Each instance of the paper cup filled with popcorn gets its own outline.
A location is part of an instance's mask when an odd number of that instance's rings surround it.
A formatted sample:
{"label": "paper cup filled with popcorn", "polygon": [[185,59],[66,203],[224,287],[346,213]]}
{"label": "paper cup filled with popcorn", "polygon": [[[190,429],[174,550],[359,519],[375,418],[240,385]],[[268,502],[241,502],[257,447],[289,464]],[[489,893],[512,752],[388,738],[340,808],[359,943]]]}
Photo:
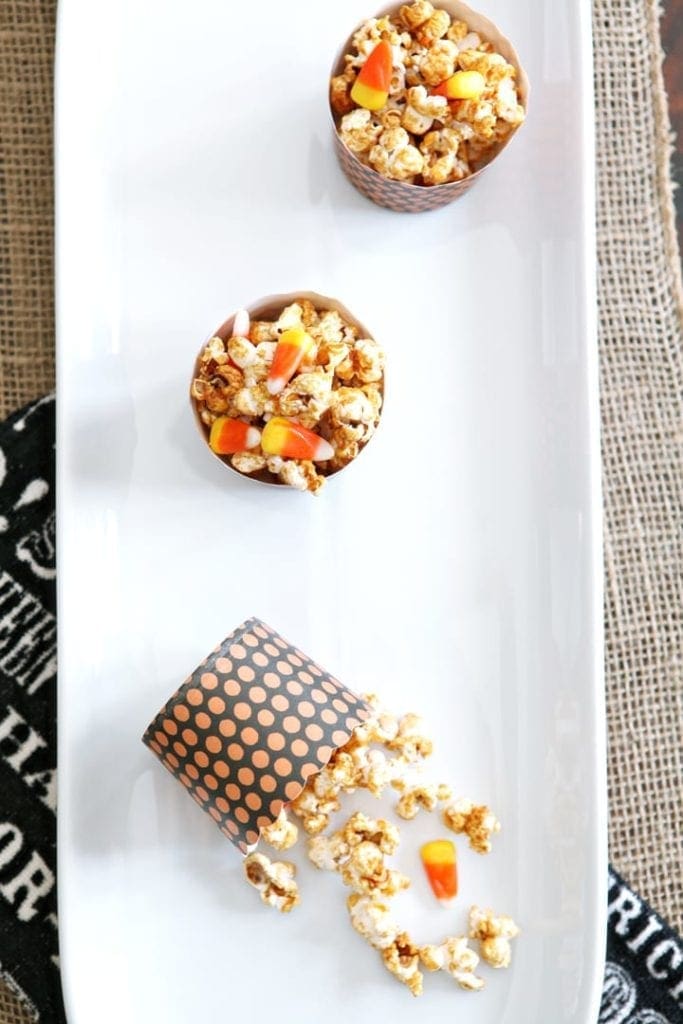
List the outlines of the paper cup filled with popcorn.
{"label": "paper cup filled with popcorn", "polygon": [[212,453],[231,469],[262,483],[284,485],[315,494],[323,487],[326,479],[354,461],[372,438],[379,423],[384,395],[384,353],[367,328],[336,300],[310,292],[270,296],[232,315],[203,346],[195,363],[190,392],[197,427]]}
{"label": "paper cup filled with popcorn", "polygon": [[334,145],[343,172],[360,192],[379,205],[401,212],[419,212],[447,205],[465,192],[504,148],[526,118],[528,80],[514,48],[491,21],[457,0],[443,0],[436,6],[427,0],[392,6],[359,25],[334,62],[330,85],[330,107],[334,123]]}

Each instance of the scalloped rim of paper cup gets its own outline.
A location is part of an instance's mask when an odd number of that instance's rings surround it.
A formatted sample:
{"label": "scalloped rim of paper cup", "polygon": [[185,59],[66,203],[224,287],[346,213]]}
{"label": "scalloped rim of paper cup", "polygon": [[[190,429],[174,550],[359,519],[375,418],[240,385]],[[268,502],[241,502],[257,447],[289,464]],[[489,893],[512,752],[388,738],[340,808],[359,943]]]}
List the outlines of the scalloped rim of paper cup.
{"label": "scalloped rim of paper cup", "polygon": [[[459,0],[436,0],[435,9],[444,9],[455,19],[466,21],[469,29],[478,33],[517,70],[517,88],[520,101],[527,115],[530,90],[529,80],[515,48],[494,22]],[[516,135],[525,122],[517,126],[499,146],[488,161],[467,177],[455,182],[449,182],[438,185],[420,185],[388,179],[363,162],[343,144],[339,135],[337,118],[329,101],[329,87],[328,83],[328,107],[335,134],[352,162],[395,189],[397,196],[402,196],[404,201],[412,195],[416,197],[426,191],[441,195],[443,202],[433,204],[435,208],[455,200],[474,184],[477,178],[494,162]],[[349,51],[354,34],[368,18],[360,22],[349,36],[333,62],[330,79],[343,70],[345,54]],[[369,18],[377,18],[398,13],[403,3],[386,5]],[[447,197],[449,189],[453,192],[452,200]]]}
{"label": "scalloped rim of paper cup", "polygon": [[[257,847],[263,828],[275,821],[282,808],[288,806],[329,762],[335,752],[349,740],[355,728],[372,716],[372,710],[365,700],[258,617],[252,616],[231,631],[191,672],[150,721],[142,737],[142,741],[210,817],[225,836],[245,854]],[[318,730],[317,738],[307,732],[314,724]],[[259,752],[267,756],[262,764],[255,761]],[[269,741],[277,735],[280,741],[275,747]],[[259,782],[271,779],[268,790]],[[270,722],[258,716],[268,711]],[[284,759],[284,766],[278,769],[278,758]],[[259,805],[249,803],[255,794]],[[295,749],[303,741],[304,750]]]}
{"label": "scalloped rim of paper cup", "polygon": [[[358,329],[360,338],[376,338],[354,314],[340,301],[311,291],[297,291],[266,296],[245,307],[251,320],[270,319],[274,313],[280,314],[284,307],[300,299],[307,299],[313,303],[317,310],[336,310],[345,319]],[[231,464],[229,456],[222,456],[214,453],[209,444],[209,429],[202,421],[191,392],[193,380],[197,377],[202,354],[211,337],[219,337],[226,342],[232,335],[232,326],[237,310],[202,344],[195,360],[189,392],[190,404],[196,426],[209,453],[226,468],[241,478],[259,484],[292,490],[296,490],[282,481],[276,479],[266,470],[253,474],[242,473]],[[326,480],[331,480],[356,463],[374,438],[374,435],[364,444],[355,458],[339,469],[325,475]],[[386,368],[378,385],[383,398],[377,430],[382,417],[384,407]]]}

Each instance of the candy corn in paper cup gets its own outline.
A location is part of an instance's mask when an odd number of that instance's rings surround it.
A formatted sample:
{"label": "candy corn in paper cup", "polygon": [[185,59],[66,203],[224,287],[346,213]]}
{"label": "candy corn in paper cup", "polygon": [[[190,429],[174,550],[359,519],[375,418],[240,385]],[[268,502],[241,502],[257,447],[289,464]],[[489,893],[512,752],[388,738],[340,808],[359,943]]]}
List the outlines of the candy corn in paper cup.
{"label": "candy corn in paper cup", "polygon": [[[421,212],[436,209],[451,203],[469,190],[511,140],[516,130],[500,145],[486,165],[459,181],[433,185],[417,185],[402,181],[390,180],[363,162],[343,144],[338,132],[338,121],[330,105],[330,112],[333,122],[333,140],[336,156],[344,174],[359,192],[378,205],[400,212]],[[471,31],[476,32],[488,41],[517,71],[516,85],[521,105],[527,110],[529,83],[516,51],[510,42],[490,20],[458,0],[434,0],[434,8],[446,10],[454,20],[465,21]],[[352,33],[339,52],[334,62],[330,78],[344,71],[344,55],[351,49]],[[375,17],[397,14],[402,4],[391,4],[377,13]],[[378,81],[371,81],[371,88],[378,88]]]}
{"label": "candy corn in paper cup", "polygon": [[205,812],[209,814],[226,837],[244,853],[257,843],[261,830],[275,820],[283,807],[299,796],[308,779],[325,767],[335,750],[347,742],[355,728],[372,714],[368,705],[304,653],[291,644],[258,618],[250,618],[230,633],[187,678],[150,723],[141,739]]}
{"label": "candy corn in paper cup", "polygon": [[[280,417],[274,417],[274,422],[259,428],[239,419],[219,418],[210,428],[203,423],[195,401],[190,392],[190,403],[197,428],[210,451],[226,468],[241,478],[265,485],[281,488],[287,486],[266,471],[245,475],[231,466],[230,457],[232,453],[248,450],[260,444],[264,451],[287,458],[312,459],[327,459],[334,453],[328,442],[295,422],[283,423]],[[245,322],[276,319],[285,307],[299,300],[307,299],[319,310],[336,310],[344,320],[356,327],[361,338],[372,338],[371,332],[338,300],[310,291],[300,291],[267,296],[260,299],[229,317],[202,346],[195,360],[190,387],[198,374],[202,355],[210,338],[217,337],[224,341],[244,332],[238,319],[243,318]],[[283,332],[266,386],[273,396],[280,392],[296,369],[306,351],[308,337],[303,329],[296,328]],[[329,477],[337,475],[348,467],[344,466],[329,473]],[[384,373],[378,387],[384,394]]]}

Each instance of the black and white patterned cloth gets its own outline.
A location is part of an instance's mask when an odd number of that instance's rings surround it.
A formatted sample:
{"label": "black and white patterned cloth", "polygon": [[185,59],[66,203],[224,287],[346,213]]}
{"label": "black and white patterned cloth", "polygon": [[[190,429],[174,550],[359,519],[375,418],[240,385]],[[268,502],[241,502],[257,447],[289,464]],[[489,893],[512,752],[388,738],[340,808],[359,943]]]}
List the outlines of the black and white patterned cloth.
{"label": "black and white patterned cloth", "polygon": [[[56,782],[56,660],[55,575],[54,401],[50,395],[15,414],[0,425],[0,977],[25,998],[30,1013],[43,1024],[63,1024],[65,1019],[60,996],[55,882]],[[612,869],[609,876],[607,961],[599,1024],[683,1024],[683,941]],[[555,1024],[548,1019],[527,1024]]]}

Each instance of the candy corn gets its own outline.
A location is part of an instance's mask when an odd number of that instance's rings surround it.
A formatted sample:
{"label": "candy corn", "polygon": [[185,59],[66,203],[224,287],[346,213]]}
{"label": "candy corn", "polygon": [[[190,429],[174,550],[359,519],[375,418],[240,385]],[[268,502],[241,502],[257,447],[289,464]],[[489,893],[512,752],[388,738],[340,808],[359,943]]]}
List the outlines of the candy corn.
{"label": "candy corn", "polygon": [[449,99],[461,99],[478,100],[485,88],[486,83],[482,74],[476,71],[459,71],[437,86],[432,91],[433,95],[445,96]]}
{"label": "candy corn", "polygon": [[313,341],[309,334],[300,326],[283,331],[276,348],[266,384],[268,391],[272,396],[281,392],[295,373],[307,352],[312,348]]}
{"label": "candy corn", "polygon": [[372,51],[361,69],[353,85],[351,92],[351,98],[357,105],[370,110],[378,110],[385,106],[387,102],[392,74],[392,65],[393,61],[391,45],[385,41],[380,41]]}
{"label": "candy corn", "polygon": [[256,447],[261,439],[261,434],[258,429],[240,420],[223,416],[215,420],[210,430],[209,444],[213,452],[220,455],[226,455],[244,451]]}
{"label": "candy corn", "polygon": [[447,901],[457,896],[458,886],[456,852],[455,845],[449,840],[436,840],[424,844],[421,848],[421,859],[429,882],[433,892],[437,899],[443,901]]}
{"label": "candy corn", "polygon": [[246,309],[239,309],[234,315],[232,327],[232,336],[235,336],[247,338],[249,334],[250,324],[250,319],[249,314]]}
{"label": "candy corn", "polygon": [[334,449],[326,440],[296,422],[283,417],[272,417],[264,428],[261,440],[262,449],[266,454],[278,456],[316,461],[325,461],[333,457]]}

